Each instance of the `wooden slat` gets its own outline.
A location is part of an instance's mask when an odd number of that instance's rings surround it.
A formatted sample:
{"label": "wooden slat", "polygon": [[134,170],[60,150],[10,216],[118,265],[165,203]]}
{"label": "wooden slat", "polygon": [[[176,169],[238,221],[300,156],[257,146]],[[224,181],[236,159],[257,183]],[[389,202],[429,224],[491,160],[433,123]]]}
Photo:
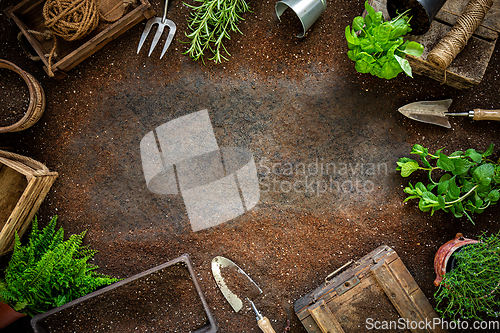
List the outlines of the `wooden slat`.
{"label": "wooden slat", "polygon": [[345,333],[341,326],[338,322],[334,317],[332,313],[326,304],[324,300],[321,300],[307,309],[307,310],[314,320],[320,329],[322,333]]}
{"label": "wooden slat", "polygon": [[[416,307],[401,283],[397,278],[389,266],[384,261],[372,267],[371,269],[377,281],[383,289],[390,300],[402,317],[411,321],[420,322],[426,321],[424,315],[419,308]],[[418,329],[411,329],[412,333],[423,332],[429,332],[428,330],[416,328]]]}
{"label": "wooden slat", "polygon": [[400,258],[397,259],[390,263],[386,261],[390,268],[392,273],[399,282],[407,294],[411,294],[420,289],[419,287],[413,278]]}
{"label": "wooden slat", "polygon": [[[422,290],[418,289],[410,295],[411,300],[416,306],[416,307],[420,309],[424,316],[426,318],[430,321],[434,321],[434,319],[440,318],[432,306],[427,299],[425,295]],[[442,330],[440,325],[436,325],[433,332],[438,333],[443,332],[447,332],[446,330]]]}
{"label": "wooden slat", "polygon": [[[492,6],[485,17],[481,25],[492,30],[494,30],[500,33],[500,1],[494,0]],[[464,10],[469,0],[447,0],[443,6],[441,10],[436,17],[441,18],[440,14],[443,12],[447,12],[456,16],[460,16]]]}
{"label": "wooden slat", "polygon": [[0,230],[4,227],[9,217],[12,213],[27,185],[27,181],[25,176],[6,165],[0,164]]}
{"label": "wooden slat", "polygon": [[[496,30],[489,28],[481,24],[474,33],[473,36],[481,38],[490,41],[497,39],[499,34]],[[459,16],[443,10],[441,10],[438,14],[435,19],[441,23],[445,24],[449,26],[453,26],[456,22],[458,20]]]}

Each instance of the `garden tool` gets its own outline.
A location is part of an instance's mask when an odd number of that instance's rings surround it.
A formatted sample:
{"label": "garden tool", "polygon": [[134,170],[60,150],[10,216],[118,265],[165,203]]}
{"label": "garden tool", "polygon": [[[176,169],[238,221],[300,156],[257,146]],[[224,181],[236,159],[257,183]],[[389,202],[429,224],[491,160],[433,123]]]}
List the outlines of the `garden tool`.
{"label": "garden tool", "polygon": [[243,306],[243,299],[247,299],[256,315],[256,319],[259,327],[264,333],[275,333],[268,318],[263,316],[257,309],[252,300],[254,297],[262,293],[262,291],[252,279],[239,267],[235,263],[228,259],[217,255],[212,261],[212,272],[218,286],[228,302],[234,310],[236,312],[240,311]]}
{"label": "garden tool", "polygon": [[154,24],[158,24],[158,28],[155,34],[152,44],[151,44],[148,56],[150,56],[158,42],[163,32],[165,26],[169,26],[169,32],[164,46],[161,55],[160,60],[166,52],[169,46],[173,39],[174,35],[176,31],[176,26],[174,22],[170,20],[166,19],[166,16],[168,4],[168,0],[166,0],[165,3],[163,18],[157,17],[152,18],[147,21],[145,28],[141,36],[137,52],[138,54],[147,37],[153,25]]}
{"label": "garden tool", "polygon": [[408,104],[398,109],[402,114],[414,120],[441,126],[448,128],[452,128],[448,120],[448,116],[464,116],[472,118],[475,120],[491,120],[500,121],[500,110],[492,110],[476,109],[464,112],[447,112],[452,102],[452,99],[445,99],[447,100],[431,101],[421,101]]}

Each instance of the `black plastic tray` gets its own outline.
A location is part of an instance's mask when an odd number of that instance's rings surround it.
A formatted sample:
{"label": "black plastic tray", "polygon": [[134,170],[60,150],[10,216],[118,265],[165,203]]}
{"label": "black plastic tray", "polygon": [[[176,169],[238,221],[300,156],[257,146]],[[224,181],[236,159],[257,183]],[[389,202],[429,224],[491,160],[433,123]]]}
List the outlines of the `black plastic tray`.
{"label": "black plastic tray", "polygon": [[218,327],[205,299],[195,275],[191,259],[187,253],[181,256],[168,262],[120,281],[112,284],[89,294],[67,303],[62,306],[53,309],[41,314],[34,316],[31,320],[31,325],[35,333],[49,333],[50,331],[45,323],[46,318],[56,313],[81,303],[87,300],[122,286],[133,281],[162,269],[179,263],[185,263],[205,311],[208,322],[206,325],[193,332],[194,333],[212,333],[217,332]]}

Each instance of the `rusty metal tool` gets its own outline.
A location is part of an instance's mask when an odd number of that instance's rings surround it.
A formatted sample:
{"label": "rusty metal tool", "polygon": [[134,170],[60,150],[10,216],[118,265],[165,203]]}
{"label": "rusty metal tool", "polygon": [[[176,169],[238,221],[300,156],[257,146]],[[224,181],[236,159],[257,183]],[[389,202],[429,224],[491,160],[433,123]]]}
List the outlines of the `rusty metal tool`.
{"label": "rusty metal tool", "polygon": [[169,26],[169,32],[161,54],[160,59],[163,57],[172,41],[176,31],[176,26],[174,22],[166,18],[168,4],[168,0],[166,0],[165,3],[163,18],[157,17],[152,18],[147,21],[145,28],[141,36],[138,47],[137,54],[138,54],[148,35],[151,29],[154,24],[158,24],[158,27],[154,37],[149,52],[148,56],[150,56],[158,42],[160,38],[163,33],[165,26]]}
{"label": "rusty metal tool", "polygon": [[473,118],[473,120],[491,120],[500,121],[500,110],[492,110],[476,109],[466,112],[447,112],[452,102],[452,99],[445,99],[447,100],[431,101],[421,101],[408,104],[398,109],[399,112],[411,119],[426,123],[442,126],[447,128],[451,128],[448,118],[448,116],[463,116]]}
{"label": "rusty metal tool", "polygon": [[212,259],[212,272],[218,286],[221,291],[235,312],[240,311],[243,306],[243,299],[246,299],[250,304],[256,315],[256,319],[259,327],[264,333],[275,333],[268,318],[264,316],[259,312],[251,299],[263,292],[252,279],[239,267],[229,259],[219,256]]}

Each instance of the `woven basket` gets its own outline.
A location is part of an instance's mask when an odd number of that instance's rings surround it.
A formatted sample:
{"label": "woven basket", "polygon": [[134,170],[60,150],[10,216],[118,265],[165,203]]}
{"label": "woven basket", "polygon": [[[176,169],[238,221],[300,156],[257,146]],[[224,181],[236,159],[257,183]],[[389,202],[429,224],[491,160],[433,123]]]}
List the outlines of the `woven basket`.
{"label": "woven basket", "polygon": [[0,68],[4,68],[9,69],[19,74],[27,84],[30,96],[30,101],[26,112],[21,120],[11,125],[4,127],[0,127],[0,133],[22,131],[34,125],[41,117],[45,109],[45,95],[41,85],[32,75],[24,71],[14,64],[6,60],[0,59]]}

